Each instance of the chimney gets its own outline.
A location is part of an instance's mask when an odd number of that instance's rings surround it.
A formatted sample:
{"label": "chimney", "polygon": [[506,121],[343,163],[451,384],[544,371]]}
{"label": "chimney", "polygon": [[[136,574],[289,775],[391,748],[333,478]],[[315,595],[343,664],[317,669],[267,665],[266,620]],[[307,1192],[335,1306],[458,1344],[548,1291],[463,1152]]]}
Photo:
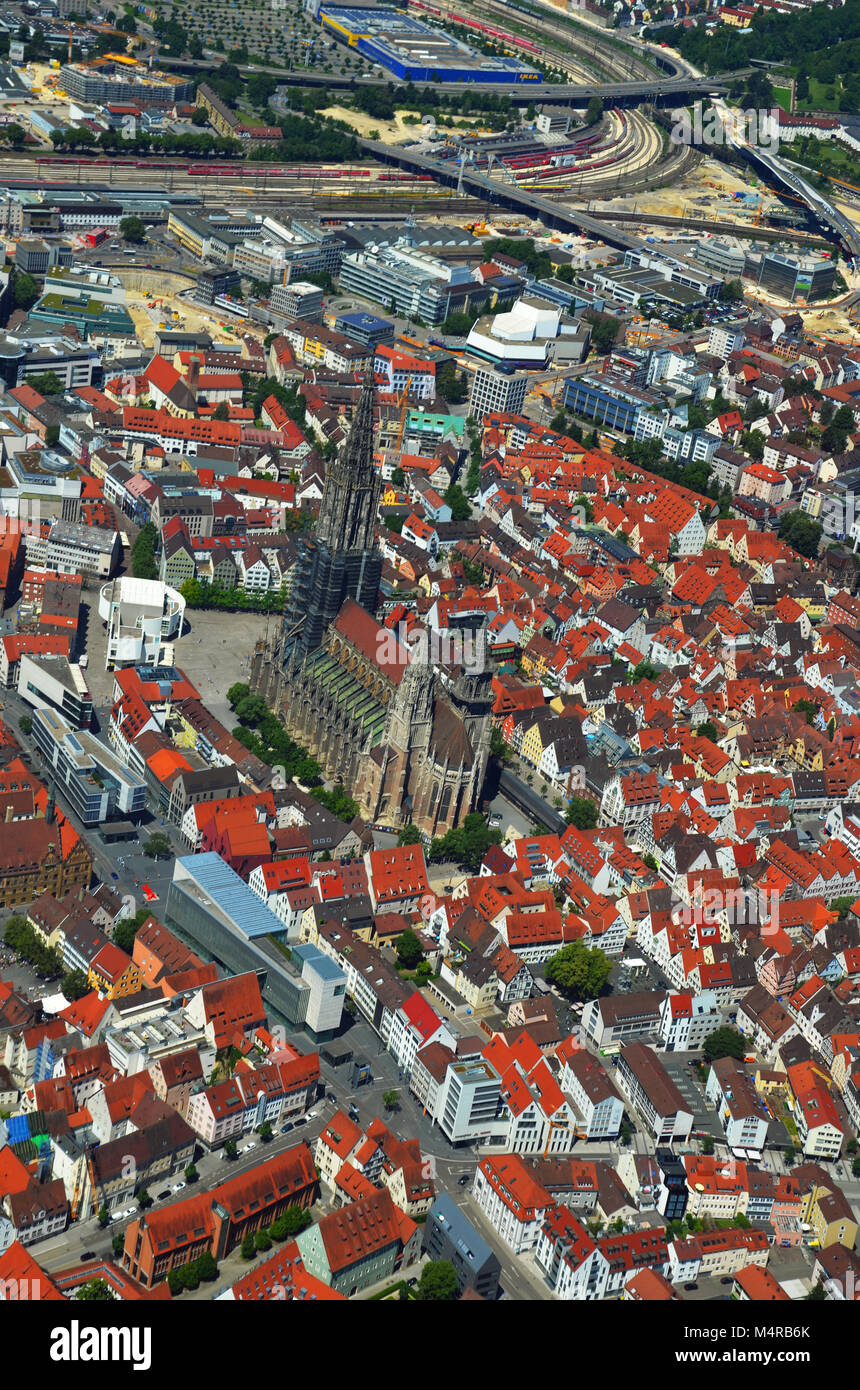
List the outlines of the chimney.
{"label": "chimney", "polygon": [[190,390],[196,399],[201,365],[201,359],[195,355],[190,358],[187,376],[187,383]]}

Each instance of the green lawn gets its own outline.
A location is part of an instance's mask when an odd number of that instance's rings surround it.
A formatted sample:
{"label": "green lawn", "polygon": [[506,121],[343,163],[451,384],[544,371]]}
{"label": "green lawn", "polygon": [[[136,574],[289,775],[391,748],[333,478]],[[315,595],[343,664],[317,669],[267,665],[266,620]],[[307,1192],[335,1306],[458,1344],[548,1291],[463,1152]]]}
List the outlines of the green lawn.
{"label": "green lawn", "polygon": [[790,112],[791,96],[791,88],[773,87],[773,98],[781,108],[787,112]]}
{"label": "green lawn", "polygon": [[823,84],[813,77],[809,77],[809,97],[802,101],[797,102],[797,110],[821,110],[838,111],[838,90],[836,86]]}

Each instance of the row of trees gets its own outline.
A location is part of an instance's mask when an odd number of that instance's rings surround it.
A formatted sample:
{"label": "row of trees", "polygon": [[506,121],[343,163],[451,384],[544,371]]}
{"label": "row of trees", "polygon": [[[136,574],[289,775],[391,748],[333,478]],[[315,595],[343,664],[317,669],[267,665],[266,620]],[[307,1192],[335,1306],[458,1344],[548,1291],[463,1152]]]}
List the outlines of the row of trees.
{"label": "row of trees", "polygon": [[232,734],[247,748],[270,766],[283,766],[286,781],[296,777],[306,784],[318,784],[322,781],[320,765],[288,735],[282,723],[269,709],[262,697],[251,694],[249,686],[242,683],[236,683],[227,690],[227,698],[239,722]]}
{"label": "row of trees", "polygon": [[158,528],[151,522],[146,522],[140,531],[132,547],[131,554],[131,561],[133,577],[144,579],[156,579],[158,575],[158,567],[156,559],[156,550],[159,539]]}
{"label": "row of trees", "polygon": [[63,963],[61,954],[56,950],[48,947],[22,916],[12,916],[6,926],[3,939],[6,945],[20,957],[31,964],[37,976],[42,979],[54,979],[63,974]]}
{"label": "row of trees", "polygon": [[216,610],[230,612],[282,613],[287,593],[283,590],[260,593],[250,593],[238,587],[223,587],[217,584],[211,584],[195,579],[189,579],[182,584],[180,591],[188,607],[203,610]]}
{"label": "row of trees", "polygon": [[287,1208],[283,1214],[268,1227],[261,1228],[255,1232],[247,1231],[243,1238],[240,1249],[242,1258],[248,1261],[253,1260],[258,1253],[263,1253],[271,1249],[274,1242],[280,1243],[293,1239],[311,1224],[312,1219],[309,1211],[294,1204]]}

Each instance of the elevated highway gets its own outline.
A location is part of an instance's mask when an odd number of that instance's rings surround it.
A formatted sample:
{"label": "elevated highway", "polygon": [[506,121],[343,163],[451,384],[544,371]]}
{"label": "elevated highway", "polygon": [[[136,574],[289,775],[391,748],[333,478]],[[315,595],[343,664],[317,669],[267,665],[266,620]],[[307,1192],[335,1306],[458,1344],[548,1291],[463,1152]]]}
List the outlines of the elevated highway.
{"label": "elevated highway", "polygon": [[[576,83],[496,83],[477,86],[473,83],[445,83],[442,90],[455,92],[478,91],[509,96],[517,104],[528,105],[536,99],[559,104],[586,105],[593,96],[601,97],[605,104],[621,106],[643,104],[668,105],[714,93],[724,93],[740,74],[730,73],[704,78],[688,75],[636,79],[632,81]],[[238,65],[242,76],[269,75],[288,85],[348,90],[361,86],[398,88],[406,84],[393,76],[375,76],[315,73],[270,65]],[[163,57],[159,54],[158,65],[166,70],[195,74],[212,72],[212,60]],[[417,83],[420,89],[427,84]]]}
{"label": "elevated highway", "polygon": [[411,148],[403,148],[361,138],[360,143],[364,151],[378,160],[414,172],[428,174],[437,182],[500,207],[516,211],[527,218],[538,218],[548,227],[567,232],[582,233],[621,250],[643,250],[647,246],[643,239],[628,234],[621,228],[600,220],[581,210],[570,208],[534,190],[496,182],[477,170],[455,166],[429,156],[415,153]]}

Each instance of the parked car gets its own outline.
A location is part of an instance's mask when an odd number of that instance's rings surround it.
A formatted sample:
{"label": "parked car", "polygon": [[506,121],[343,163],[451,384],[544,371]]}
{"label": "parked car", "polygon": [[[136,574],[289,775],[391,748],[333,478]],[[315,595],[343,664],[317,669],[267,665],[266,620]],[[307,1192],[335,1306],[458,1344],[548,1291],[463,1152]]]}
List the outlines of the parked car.
{"label": "parked car", "polygon": [[157,1200],[162,1200],[169,1197],[171,1194],[171,1188],[168,1187],[158,1194],[157,1195]]}

